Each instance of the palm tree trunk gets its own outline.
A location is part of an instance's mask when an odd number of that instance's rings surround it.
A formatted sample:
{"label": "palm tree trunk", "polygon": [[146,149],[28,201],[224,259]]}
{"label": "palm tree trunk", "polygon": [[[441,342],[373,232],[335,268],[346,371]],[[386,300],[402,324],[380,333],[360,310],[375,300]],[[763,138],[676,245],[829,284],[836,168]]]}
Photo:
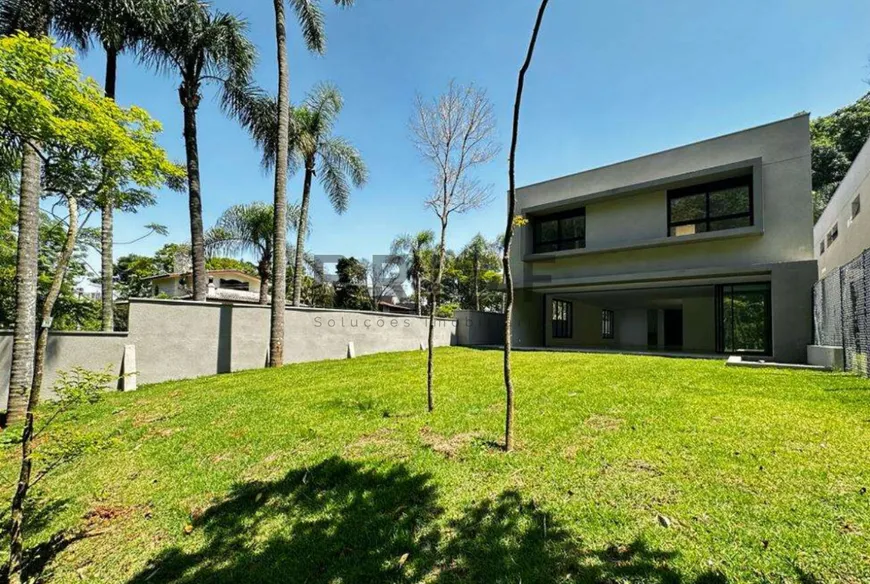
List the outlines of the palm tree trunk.
{"label": "palm tree trunk", "polygon": [[110,197],[108,196],[101,206],[101,273],[101,318],[103,331],[114,331],[113,296],[113,205]]}
{"label": "palm tree trunk", "polygon": [[272,297],[269,364],[271,368],[283,366],[283,347],[286,304],[286,236],[287,225],[286,214],[287,209],[286,200],[287,170],[289,155],[289,65],[287,57],[284,0],[274,0],[277,49],[278,81],[278,130],[275,172],[274,205],[274,249],[272,276]]}
{"label": "palm tree trunk", "polygon": [[431,294],[431,304],[429,318],[428,343],[427,376],[427,391],[428,409],[431,413],[434,409],[433,379],[434,373],[434,334],[435,316],[442,278],[443,266],[445,259],[445,243],[447,223],[446,220],[442,220],[439,248],[439,257]]}
{"label": "palm tree trunk", "polygon": [[258,265],[258,273],[260,280],[259,304],[266,305],[269,303],[269,286],[272,257],[272,254],[264,254]]}
{"label": "palm tree trunk", "polygon": [[35,342],[38,268],[38,242],[41,159],[34,147],[24,146],[22,154],[22,169],[20,181],[17,252],[16,267],[16,311],[8,398],[6,424],[23,421],[33,376]]}
{"label": "palm tree trunk", "polygon": [[475,301],[475,310],[480,312],[480,305],[479,282],[479,258],[476,254],[473,261],[473,268],[474,288],[473,292]]}
{"label": "palm tree trunk", "polygon": [[75,248],[75,243],[78,232],[78,207],[75,197],[68,197],[69,211],[69,224],[66,240],[54,272],[53,281],[43,304],[42,313],[42,323],[39,336],[36,343],[34,373],[29,398],[26,403],[25,424],[22,436],[21,462],[17,487],[12,499],[10,511],[10,553],[8,569],[10,583],[20,583],[22,579],[23,554],[22,528],[24,519],[24,504],[30,485],[32,466],[32,443],[34,420],[33,411],[38,403],[43,376],[45,355],[50,318],[61,288],[71,258]]}
{"label": "palm tree trunk", "polygon": [[504,355],[503,370],[506,393],[505,440],[505,451],[510,451],[513,447],[514,397],[514,389],[512,381],[511,359],[512,341],[511,335],[512,321],[512,310],[514,297],[513,280],[510,262],[510,256],[516,207],[515,162],[518,137],[519,121],[525,75],[530,65],[541,24],[549,0],[542,0],[534,27],[526,58],[520,70],[513,115],[512,134],[509,161],[509,177],[508,208],[502,259],[505,283],[505,304]]}
{"label": "palm tree trunk", "polygon": [[416,298],[415,299],[416,315],[421,316],[422,312],[421,299],[420,274],[418,269],[419,263],[417,263],[414,270],[413,281],[414,289]]}
{"label": "palm tree trunk", "polygon": [[309,159],[306,163],[302,198],[300,209],[299,225],[297,231],[296,255],[295,259],[293,279],[293,306],[299,306],[301,301],[301,293],[303,277],[304,251],[304,247],[307,228],[310,199],[310,194],[314,170],[313,165],[313,161]]}
{"label": "palm tree trunk", "polygon": [[179,90],[181,100],[184,110],[184,134],[187,165],[190,223],[193,291],[193,300],[198,301],[205,301],[207,293],[207,280],[205,264],[204,237],[197,137],[197,124],[196,113],[200,97],[196,85],[185,80]]}
{"label": "palm tree trunk", "polygon": [[[113,203],[107,196],[101,207],[101,322],[103,331],[114,331],[113,293]],[[104,46],[106,54],[106,65],[104,91],[107,98],[115,100],[116,93],[117,63],[118,51],[108,46]]]}

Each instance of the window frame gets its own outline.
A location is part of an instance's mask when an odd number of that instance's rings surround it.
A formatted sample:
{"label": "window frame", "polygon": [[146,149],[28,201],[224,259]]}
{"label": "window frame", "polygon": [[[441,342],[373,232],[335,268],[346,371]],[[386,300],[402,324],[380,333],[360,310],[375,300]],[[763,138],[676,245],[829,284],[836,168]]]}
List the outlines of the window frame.
{"label": "window frame", "polygon": [[829,250],[831,246],[837,239],[838,237],[838,222],[835,222],[832,227],[828,231],[826,237],[826,246]]}
{"label": "window frame", "polygon": [[861,212],[861,199],[860,194],[856,195],[851,204],[851,209],[850,222],[854,220]]}
{"label": "window frame", "polygon": [[[533,253],[552,253],[556,251],[566,251],[578,249],[584,249],[586,246],[586,207],[581,207],[556,213],[536,216],[532,216],[532,249]],[[576,218],[583,217],[584,221],[584,234],[582,239],[574,237],[570,238],[566,238],[562,237],[561,228],[561,220],[571,218]],[[540,237],[541,223],[554,220],[557,222],[557,239],[553,241],[544,243],[540,242]],[[581,242],[579,246],[561,248],[562,244],[568,242],[577,242]],[[545,245],[555,245],[557,249],[544,251],[539,248]]]}
{"label": "window frame", "polygon": [[[552,338],[557,339],[569,339],[573,338],[573,304],[571,301],[553,298],[551,306],[551,324]],[[565,319],[556,319],[557,313],[564,314]],[[563,308],[557,311],[557,306],[561,306]]]}
{"label": "window frame", "polygon": [[[712,222],[732,219],[749,218],[749,225],[744,227],[754,227],[754,195],[753,174],[741,176],[674,189],[667,190],[667,222],[666,231],[667,237],[680,238],[686,235],[672,235],[670,229],[686,225],[706,224],[706,230],[698,233],[707,233],[742,228],[736,227],[723,229],[711,230],[710,226]],[[749,209],[745,212],[711,216],[710,194],[735,187],[748,187]],[[679,199],[699,195],[705,195],[705,213],[703,218],[677,221],[672,221],[672,202]]]}
{"label": "window frame", "polygon": [[609,309],[602,309],[601,314],[601,338],[610,340],[614,339],[614,324],[615,320],[614,311]]}

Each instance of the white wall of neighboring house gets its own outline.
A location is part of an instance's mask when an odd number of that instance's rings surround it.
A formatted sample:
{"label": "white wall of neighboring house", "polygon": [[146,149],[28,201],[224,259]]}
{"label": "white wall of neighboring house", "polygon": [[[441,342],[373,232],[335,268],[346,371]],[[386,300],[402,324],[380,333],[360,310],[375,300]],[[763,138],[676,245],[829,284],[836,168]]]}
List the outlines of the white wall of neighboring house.
{"label": "white wall of neighboring house", "polygon": [[[814,254],[818,261],[819,275],[822,278],[835,271],[839,267],[849,262],[870,247],[870,139],[861,150],[813,229]],[[837,232],[836,240],[829,242],[829,236],[836,225]]]}

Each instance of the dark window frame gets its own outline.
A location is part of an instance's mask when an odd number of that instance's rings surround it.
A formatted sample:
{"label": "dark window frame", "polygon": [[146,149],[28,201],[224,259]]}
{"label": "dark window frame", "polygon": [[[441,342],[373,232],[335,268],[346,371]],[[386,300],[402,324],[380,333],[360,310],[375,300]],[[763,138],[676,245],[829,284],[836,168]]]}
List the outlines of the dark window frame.
{"label": "dark window frame", "polygon": [[835,222],[828,232],[826,236],[826,245],[829,250],[831,246],[837,239],[838,237],[838,222]]}
{"label": "dark window frame", "polygon": [[[710,226],[712,222],[733,219],[748,218],[750,227],[754,225],[754,188],[752,174],[670,190],[667,193],[667,237],[684,237],[686,236],[671,235],[671,229],[685,225],[706,224],[706,233],[731,229],[711,230]],[[749,206],[747,212],[733,213],[722,215],[711,216],[710,194],[735,187],[748,187]],[[703,218],[677,221],[672,221],[672,201],[701,194],[705,194],[705,213]]]}
{"label": "dark window frame", "polygon": [[853,200],[851,204],[851,215],[850,220],[854,220],[861,212],[861,198],[859,193]]}
{"label": "dark window frame", "polygon": [[614,311],[609,309],[603,309],[601,315],[601,339],[614,339]]}
{"label": "dark window frame", "polygon": [[[536,216],[532,216],[533,236],[533,253],[549,253],[555,251],[563,251],[575,249],[582,249],[586,247],[585,226],[586,210],[585,206],[557,213]],[[584,234],[582,238],[574,237],[562,237],[561,228],[561,219],[584,217]],[[541,222],[557,221],[557,240],[546,242],[540,242]],[[539,250],[543,246],[554,246],[558,249],[554,250]],[[568,242],[580,244],[569,247],[561,247]]]}
{"label": "dark window frame", "polygon": [[[773,348],[772,343],[772,336],[773,332],[772,321],[773,308],[772,303],[772,287],[771,282],[757,282],[753,283],[715,284],[714,293],[715,327],[715,349],[717,353],[729,353],[734,354],[741,353],[749,355],[764,356],[772,355]],[[725,328],[730,324],[731,330],[731,338],[735,339],[733,317],[730,323],[726,323],[725,314],[725,304],[730,300],[732,304],[732,314],[734,297],[747,293],[740,289],[745,286],[751,286],[762,290],[757,289],[750,292],[756,294],[761,293],[765,305],[763,350],[744,350],[738,349],[729,351],[726,345],[726,335]]]}
{"label": "dark window frame", "polygon": [[[552,330],[552,338],[569,339],[573,337],[573,303],[567,300],[553,299],[552,304],[551,324]],[[561,318],[557,319],[557,313],[566,317],[563,319]],[[557,311],[557,306],[563,307]]]}

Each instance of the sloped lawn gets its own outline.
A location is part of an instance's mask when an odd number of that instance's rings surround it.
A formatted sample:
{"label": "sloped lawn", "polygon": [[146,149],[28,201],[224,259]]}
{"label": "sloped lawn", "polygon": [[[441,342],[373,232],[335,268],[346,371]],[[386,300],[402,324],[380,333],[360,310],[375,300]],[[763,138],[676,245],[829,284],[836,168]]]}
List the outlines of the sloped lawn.
{"label": "sloped lawn", "polygon": [[[514,582],[870,582],[870,382],[844,374],[725,368],[722,362],[566,353],[516,353],[514,366],[517,392],[517,452],[499,452],[504,414],[500,352],[452,348],[436,352],[436,412],[425,413],[425,353],[415,352],[300,365],[156,385],[131,394],[114,394],[82,413],[79,422],[112,438],[106,447],[54,472],[35,487],[27,533],[31,575],[49,582],[159,583],[164,582]],[[3,500],[10,499],[15,479],[17,446],[6,446],[0,469]]]}

